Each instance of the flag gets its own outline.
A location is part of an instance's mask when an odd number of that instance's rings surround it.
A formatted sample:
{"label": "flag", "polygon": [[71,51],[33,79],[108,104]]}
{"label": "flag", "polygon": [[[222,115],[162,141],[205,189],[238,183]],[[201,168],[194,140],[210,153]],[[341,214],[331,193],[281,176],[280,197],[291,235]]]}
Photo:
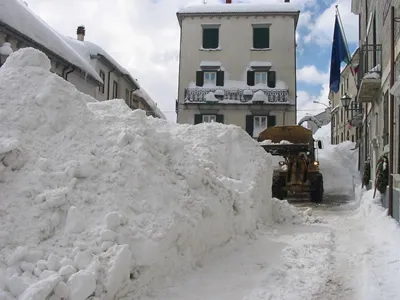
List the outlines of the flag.
{"label": "flag", "polygon": [[335,93],[339,92],[341,72],[340,68],[342,62],[350,63],[351,61],[343,32],[339,23],[338,16],[337,14],[335,17],[335,22],[333,39],[331,56],[330,77],[330,90]]}

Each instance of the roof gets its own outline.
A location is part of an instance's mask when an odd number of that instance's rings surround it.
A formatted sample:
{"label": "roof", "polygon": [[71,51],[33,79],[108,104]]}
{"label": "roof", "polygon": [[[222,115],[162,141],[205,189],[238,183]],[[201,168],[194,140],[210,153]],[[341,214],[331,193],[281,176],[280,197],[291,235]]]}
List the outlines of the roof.
{"label": "roof", "polygon": [[197,15],[208,15],[212,14],[223,15],[259,15],[275,14],[294,15],[296,16],[296,27],[297,23],[298,16],[300,12],[300,7],[293,3],[268,3],[262,4],[242,3],[228,4],[224,3],[222,4],[204,4],[188,5],[182,8],[182,9],[176,13],[180,22],[181,18],[186,15],[190,16]]}
{"label": "roof", "polygon": [[85,59],[88,63],[93,64],[92,56],[99,55],[106,59],[110,63],[122,74],[126,76],[139,90],[138,90],[133,93],[142,98],[148,104],[158,117],[162,118],[166,118],[165,116],[157,106],[157,105],[140,85],[138,81],[132,76],[128,70],[123,67],[117,62],[103,49],[99,46],[89,41],[80,41],[74,38],[70,37],[64,37],[65,41],[73,48],[79,53],[79,55]]}
{"label": "roof", "polygon": [[24,3],[20,0],[2,0],[0,3],[0,25],[3,24],[25,36],[52,52],[92,77],[99,82],[104,83],[93,67],[65,42],[61,35],[54,30],[38,16]]}

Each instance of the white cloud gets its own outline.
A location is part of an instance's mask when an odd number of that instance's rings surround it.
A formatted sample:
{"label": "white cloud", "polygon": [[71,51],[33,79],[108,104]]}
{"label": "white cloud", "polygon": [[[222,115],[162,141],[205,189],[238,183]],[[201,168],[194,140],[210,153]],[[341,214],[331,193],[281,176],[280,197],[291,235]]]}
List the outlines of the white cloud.
{"label": "white cloud", "polygon": [[334,3],[321,14],[317,18],[311,28],[310,34],[304,38],[305,42],[309,42],[313,41],[321,45],[327,45],[331,43],[333,38],[333,33],[335,17],[335,6],[338,5],[338,7],[343,26],[348,43],[358,43],[358,17],[351,13],[351,1],[347,0],[338,0]]}
{"label": "white cloud", "polygon": [[[311,95],[305,91],[297,91],[297,106],[298,110],[297,115],[297,119],[299,120],[307,115],[315,115],[319,113],[324,111],[329,104],[329,98],[328,100],[329,90],[329,85],[330,84],[326,83],[321,86],[320,94],[316,96]],[[314,101],[318,102],[320,103],[314,103]]]}
{"label": "white cloud", "polygon": [[328,82],[329,80],[329,73],[322,72],[317,69],[315,65],[307,65],[302,68],[297,70],[297,80],[301,82],[304,82],[310,84],[323,84]]}

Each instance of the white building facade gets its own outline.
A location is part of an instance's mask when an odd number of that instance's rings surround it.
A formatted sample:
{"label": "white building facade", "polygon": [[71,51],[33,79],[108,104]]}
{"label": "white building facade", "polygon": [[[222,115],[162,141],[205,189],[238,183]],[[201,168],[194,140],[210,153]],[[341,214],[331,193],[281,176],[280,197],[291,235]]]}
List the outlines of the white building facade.
{"label": "white building facade", "polygon": [[261,131],[269,126],[296,124],[296,28],[300,10],[291,3],[282,3],[258,5],[250,4],[230,4],[228,0],[226,4],[216,5],[200,5],[184,7],[177,15],[181,29],[179,76],[177,108],[177,123],[197,124],[204,122],[218,122],[237,125],[247,131],[255,139]]}

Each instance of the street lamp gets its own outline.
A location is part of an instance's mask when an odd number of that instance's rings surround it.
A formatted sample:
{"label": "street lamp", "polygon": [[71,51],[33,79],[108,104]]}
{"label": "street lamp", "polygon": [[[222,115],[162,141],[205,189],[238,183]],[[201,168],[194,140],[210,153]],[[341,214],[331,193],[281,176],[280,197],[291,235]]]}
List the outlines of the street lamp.
{"label": "street lamp", "polygon": [[341,98],[341,102],[343,107],[346,109],[344,110],[350,110],[352,109],[348,109],[351,101],[352,99],[352,97],[348,95],[347,94],[346,92]]}
{"label": "street lamp", "polygon": [[13,53],[13,51],[11,47],[11,43],[7,42],[5,42],[0,48],[0,68],[3,65],[8,57],[9,56]]}
{"label": "street lamp", "polygon": [[326,104],[315,100],[312,102],[314,103],[323,105],[329,109],[331,108]]}

